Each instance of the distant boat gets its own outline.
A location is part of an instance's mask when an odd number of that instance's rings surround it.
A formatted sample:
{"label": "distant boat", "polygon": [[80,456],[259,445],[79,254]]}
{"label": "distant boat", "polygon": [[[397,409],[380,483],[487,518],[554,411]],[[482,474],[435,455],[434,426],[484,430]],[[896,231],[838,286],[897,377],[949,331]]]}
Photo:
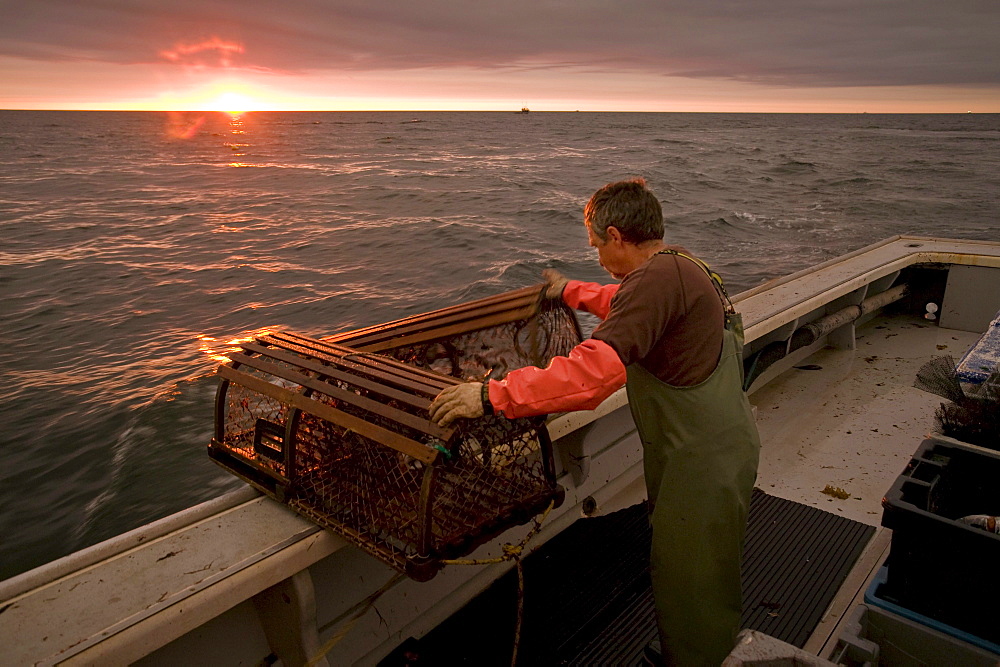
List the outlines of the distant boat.
{"label": "distant boat", "polygon": [[526,107],[522,107],[520,113],[525,114],[529,113],[530,109]]}

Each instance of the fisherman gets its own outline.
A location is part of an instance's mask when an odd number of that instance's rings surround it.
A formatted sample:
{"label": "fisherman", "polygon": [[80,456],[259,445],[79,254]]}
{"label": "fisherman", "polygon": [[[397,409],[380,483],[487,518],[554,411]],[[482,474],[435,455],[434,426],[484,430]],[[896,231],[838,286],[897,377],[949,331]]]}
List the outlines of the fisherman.
{"label": "fisherman", "polygon": [[742,325],[717,275],[680,246],[666,245],[661,205],[642,179],[611,183],[596,191],[583,210],[590,245],[597,250],[601,265],[621,284],[603,285],[569,280],[554,270],[546,270],[546,295],[603,319],[590,336],[565,357],[555,357],[546,368],[526,367],[512,371],[504,379],[460,384],[441,391],[430,407],[431,420],[442,425],[491,413],[511,418],[595,408],[625,383],[633,417],[643,445],[645,477],[652,528],[651,572],[664,665],[719,665],[734,646],[741,615],[740,565],[749,504],[758,462],[759,439],[751,409],[743,389]]}

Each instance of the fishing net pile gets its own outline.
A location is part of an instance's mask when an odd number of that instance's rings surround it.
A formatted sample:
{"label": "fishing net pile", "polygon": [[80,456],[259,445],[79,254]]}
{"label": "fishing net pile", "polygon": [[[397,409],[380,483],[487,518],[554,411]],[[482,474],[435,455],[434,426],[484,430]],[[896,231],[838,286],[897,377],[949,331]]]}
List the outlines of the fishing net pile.
{"label": "fishing net pile", "polygon": [[914,386],[948,400],[935,411],[936,421],[942,434],[967,443],[1000,450],[1000,370],[994,370],[979,384],[963,383],[959,377],[954,359],[948,355],[933,358],[918,371]]}

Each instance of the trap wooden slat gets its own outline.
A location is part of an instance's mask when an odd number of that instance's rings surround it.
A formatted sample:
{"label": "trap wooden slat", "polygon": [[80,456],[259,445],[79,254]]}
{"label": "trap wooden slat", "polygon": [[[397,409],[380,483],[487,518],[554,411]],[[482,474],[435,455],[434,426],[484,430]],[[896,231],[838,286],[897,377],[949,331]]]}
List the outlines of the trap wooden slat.
{"label": "trap wooden slat", "polygon": [[[350,391],[295,371],[287,367],[281,366],[256,358],[237,353],[231,355],[231,360],[236,364],[244,365],[313,390],[319,393],[355,406],[376,415],[384,417],[446,442],[454,432],[454,428],[444,429],[432,423],[426,418],[421,418]],[[362,386],[352,378],[346,381]]]}
{"label": "trap wooden slat", "polygon": [[439,454],[438,450],[376,425],[337,409],[261,379],[245,374],[224,365],[217,370],[220,376],[230,381],[291,406],[349,429],[373,440],[426,463],[434,461]]}
{"label": "trap wooden slat", "polygon": [[[346,370],[365,373],[374,379],[389,386],[408,391],[430,398],[434,397],[445,387],[459,382],[446,376],[439,376],[440,380],[433,384],[420,373],[408,373],[393,364],[388,363],[390,359],[374,359],[356,354],[340,357],[327,353],[317,352],[301,346],[285,343],[282,349],[301,354],[310,354],[324,362],[328,362]],[[266,353],[274,348],[247,343],[241,347],[251,352]],[[268,343],[273,342],[268,338],[261,341]]]}
{"label": "trap wooden slat", "polygon": [[365,365],[424,384],[437,390],[455,383],[453,379],[436,372],[400,362],[390,357],[380,355],[376,357],[357,349],[295,334],[291,332],[279,332],[257,339],[263,342],[287,349],[292,349],[309,354],[314,354],[321,357],[337,359],[345,363],[352,363]]}
{"label": "trap wooden slat", "polygon": [[449,386],[462,383],[462,380],[424,369],[406,364],[390,357],[378,356],[368,353],[359,353],[351,356],[350,361],[363,365],[371,365],[375,363],[390,368],[394,368],[400,371],[412,371],[419,375],[425,376],[428,386],[440,389]]}
{"label": "trap wooden slat", "polygon": [[[245,343],[242,348],[246,351],[286,363],[299,365],[303,368],[334,380],[345,381],[393,400],[399,401],[420,409],[427,409],[431,402],[429,397],[438,388],[427,388],[423,385],[409,382],[401,383],[396,381],[393,376],[372,371],[370,377],[350,373],[339,368],[352,370],[358,368],[357,364],[331,358],[322,360],[326,363],[304,359],[293,353],[250,343]],[[395,388],[401,384],[403,389]],[[391,378],[392,384],[386,384]]]}
{"label": "trap wooden slat", "polygon": [[347,339],[353,339],[373,335],[386,330],[425,323],[444,321],[455,315],[464,316],[470,312],[482,310],[499,305],[501,309],[518,308],[538,298],[544,285],[537,285],[507,292],[482,299],[423,313],[392,321],[355,330],[337,333],[324,339],[336,342],[341,342]]}
{"label": "trap wooden slat", "polygon": [[324,340],[346,344],[363,351],[377,352],[415,344],[529,318],[537,312],[546,285],[539,285],[480,300],[367,328],[334,335]]}

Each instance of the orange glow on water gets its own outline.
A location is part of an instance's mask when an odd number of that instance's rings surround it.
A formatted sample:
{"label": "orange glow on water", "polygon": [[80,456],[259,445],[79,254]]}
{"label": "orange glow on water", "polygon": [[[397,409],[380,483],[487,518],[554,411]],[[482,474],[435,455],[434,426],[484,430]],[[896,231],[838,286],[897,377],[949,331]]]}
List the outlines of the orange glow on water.
{"label": "orange glow on water", "polygon": [[[244,129],[244,123],[240,114],[231,114],[230,125],[230,132],[234,137],[224,144],[232,150],[234,157],[246,157],[246,152],[250,145],[245,138],[246,132]],[[243,162],[237,160],[229,163],[229,166],[234,167],[251,166]]]}
{"label": "orange glow on water", "polygon": [[190,139],[197,134],[198,131],[205,121],[204,115],[197,115],[193,116],[180,112],[168,112],[167,135],[176,139]]}
{"label": "orange glow on water", "polygon": [[[192,139],[207,120],[206,112],[217,111],[229,114],[230,135],[231,139],[223,144],[234,152],[234,156],[240,157],[245,155],[245,151],[249,146],[246,140],[243,117],[245,110],[207,108],[203,110],[188,112],[173,111],[167,112],[167,124],[166,133],[169,137],[177,139]],[[246,106],[250,104],[249,98],[234,96],[227,96],[225,94],[202,106],[209,107]]]}
{"label": "orange glow on water", "polygon": [[271,334],[274,330],[270,328],[254,330],[224,342],[215,337],[204,335],[198,336],[199,346],[199,352],[203,353],[211,360],[220,364],[232,362],[228,354],[240,351],[242,343],[253,342],[256,338]]}

